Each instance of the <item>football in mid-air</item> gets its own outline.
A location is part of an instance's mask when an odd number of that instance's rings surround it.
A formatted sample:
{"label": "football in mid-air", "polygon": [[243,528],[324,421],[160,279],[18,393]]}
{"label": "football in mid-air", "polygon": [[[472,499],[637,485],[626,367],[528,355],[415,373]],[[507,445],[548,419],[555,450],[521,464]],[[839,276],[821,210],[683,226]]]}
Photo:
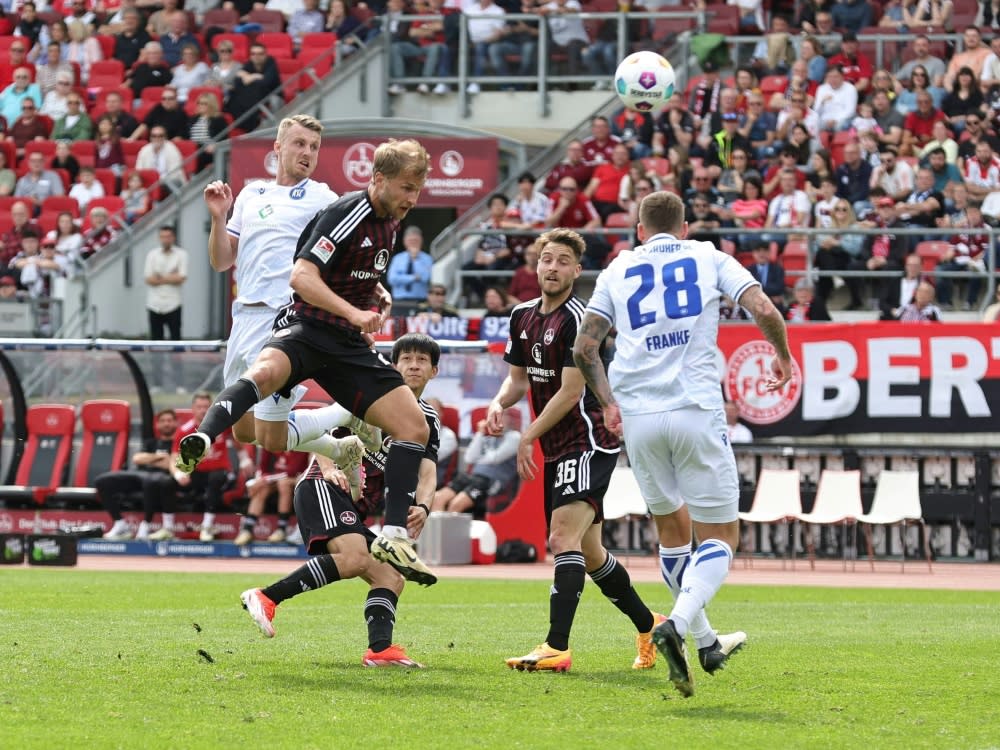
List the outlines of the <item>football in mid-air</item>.
{"label": "football in mid-air", "polygon": [[651,51],[641,51],[629,55],[620,63],[615,73],[615,90],[625,106],[629,109],[640,112],[654,112],[664,107],[673,95],[675,84],[675,73],[671,64],[663,56]]}

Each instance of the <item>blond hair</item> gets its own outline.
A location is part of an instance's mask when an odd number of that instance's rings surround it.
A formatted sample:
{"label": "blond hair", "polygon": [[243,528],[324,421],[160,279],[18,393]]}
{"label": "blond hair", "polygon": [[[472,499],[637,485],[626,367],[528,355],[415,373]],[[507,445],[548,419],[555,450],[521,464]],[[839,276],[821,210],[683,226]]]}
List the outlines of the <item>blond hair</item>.
{"label": "blond hair", "polygon": [[536,241],[535,245],[540,255],[549,244],[559,244],[570,248],[578,262],[581,260],[586,248],[586,243],[582,236],[578,233],[570,229],[560,228],[555,228],[540,235]]}
{"label": "blond hair", "polygon": [[321,122],[313,116],[305,114],[298,114],[283,119],[279,124],[277,134],[277,140],[281,141],[290,129],[296,124],[322,135],[323,131],[323,126]]}
{"label": "blond hair", "polygon": [[373,175],[380,172],[385,178],[392,179],[404,174],[421,180],[425,179],[430,169],[430,157],[428,153],[420,143],[413,139],[401,140],[390,139],[376,148],[373,160]]}
{"label": "blond hair", "polygon": [[680,232],[684,224],[685,208],[681,198],[674,194],[663,190],[647,195],[642,201],[639,208],[639,223],[651,234],[666,233],[676,235]]}

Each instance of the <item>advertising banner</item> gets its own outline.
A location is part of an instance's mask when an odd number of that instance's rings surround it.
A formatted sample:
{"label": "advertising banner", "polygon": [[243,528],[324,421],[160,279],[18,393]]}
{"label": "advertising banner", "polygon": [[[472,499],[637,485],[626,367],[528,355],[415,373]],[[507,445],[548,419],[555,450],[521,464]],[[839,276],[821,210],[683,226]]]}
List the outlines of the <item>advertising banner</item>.
{"label": "advertising banner", "polygon": [[[456,139],[420,137],[419,141],[431,155],[431,170],[419,201],[419,207],[444,207],[465,209],[494,191],[497,181],[499,156],[496,139],[488,138]],[[313,176],[315,180],[326,183],[340,194],[364,189],[370,181],[375,148],[386,139],[380,138],[364,139],[328,137],[323,139],[318,166]],[[233,142],[230,183],[235,194],[248,182],[254,179],[272,179],[276,172],[276,155],[273,150],[273,141],[260,139],[244,139]]]}
{"label": "advertising banner", "polygon": [[996,431],[998,422],[992,410],[1000,408],[1000,328],[990,324],[912,324],[874,323],[791,325],[788,330],[795,371],[794,381],[777,393],[766,393],[765,385],[774,351],[754,326],[723,326],[719,338],[722,385],[727,397],[739,404],[741,417],[758,437],[883,432],[928,434]]}

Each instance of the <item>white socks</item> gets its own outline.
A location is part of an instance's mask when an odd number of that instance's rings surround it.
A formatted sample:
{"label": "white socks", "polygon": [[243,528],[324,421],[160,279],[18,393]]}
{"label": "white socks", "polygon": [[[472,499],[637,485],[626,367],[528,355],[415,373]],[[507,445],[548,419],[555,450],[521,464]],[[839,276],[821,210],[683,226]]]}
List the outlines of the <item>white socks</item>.
{"label": "white socks", "polygon": [[721,586],[727,576],[733,554],[729,545],[719,539],[709,539],[700,544],[691,557],[691,561],[684,572],[683,584],[670,616],[679,634],[682,638],[693,626],[700,611],[709,603]]}
{"label": "white socks", "polygon": [[211,529],[214,523],[215,517],[215,513],[206,512],[203,516],[201,527],[203,529]]}
{"label": "white socks", "polygon": [[[669,548],[660,545],[659,551],[661,575],[666,583],[676,601],[680,593],[682,581],[690,561],[691,551],[691,545],[687,544],[679,547]],[[710,646],[715,642],[717,635],[708,620],[706,613],[701,609],[690,622],[688,629],[696,641],[699,648]]]}
{"label": "white socks", "polygon": [[353,415],[337,403],[329,406],[315,409],[300,409],[290,413],[287,422],[288,426],[286,446],[286,450],[295,450],[305,452],[313,450],[305,447],[335,427],[347,425]]}

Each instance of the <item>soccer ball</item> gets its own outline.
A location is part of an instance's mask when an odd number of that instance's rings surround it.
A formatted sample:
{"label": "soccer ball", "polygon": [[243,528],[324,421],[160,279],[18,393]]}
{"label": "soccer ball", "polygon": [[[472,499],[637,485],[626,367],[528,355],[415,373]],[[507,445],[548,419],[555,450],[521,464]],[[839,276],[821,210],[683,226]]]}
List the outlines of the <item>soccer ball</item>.
{"label": "soccer ball", "polygon": [[663,56],[651,51],[640,51],[627,56],[619,65],[615,73],[615,89],[626,108],[639,112],[653,112],[665,106],[674,93],[675,81],[675,73],[671,64]]}

